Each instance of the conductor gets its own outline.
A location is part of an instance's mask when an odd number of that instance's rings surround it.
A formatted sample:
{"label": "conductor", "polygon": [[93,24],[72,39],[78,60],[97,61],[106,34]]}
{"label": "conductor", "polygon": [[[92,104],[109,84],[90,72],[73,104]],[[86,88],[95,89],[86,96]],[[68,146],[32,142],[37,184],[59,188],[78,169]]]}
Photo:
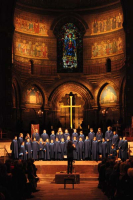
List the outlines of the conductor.
{"label": "conductor", "polygon": [[72,173],[72,169],[73,155],[73,150],[75,150],[76,149],[74,143],[73,145],[72,141],[69,141],[67,147],[67,154],[68,166],[67,170],[68,174],[71,173]]}

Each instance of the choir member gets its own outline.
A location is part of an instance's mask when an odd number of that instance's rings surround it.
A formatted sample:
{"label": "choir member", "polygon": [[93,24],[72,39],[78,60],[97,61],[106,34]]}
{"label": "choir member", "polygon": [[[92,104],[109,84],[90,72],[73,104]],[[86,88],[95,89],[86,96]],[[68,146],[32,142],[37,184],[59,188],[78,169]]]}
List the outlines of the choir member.
{"label": "choir member", "polygon": [[31,143],[31,140],[30,135],[31,134],[27,133],[25,139],[25,144],[27,141],[27,139],[29,139]]}
{"label": "choir member", "polygon": [[14,159],[18,159],[18,144],[17,137],[16,135],[12,141],[10,148],[12,151],[12,158]]}
{"label": "choir member", "polygon": [[112,144],[116,145],[115,146],[116,151],[118,148],[118,144],[119,138],[117,133],[116,132],[115,130],[113,133],[112,142]]}
{"label": "choir member", "polygon": [[61,160],[65,159],[64,158],[65,152],[65,145],[64,138],[61,138],[60,146],[61,152]]}
{"label": "choir member", "polygon": [[54,140],[51,140],[49,147],[50,149],[50,159],[53,160],[55,159],[54,152]]}
{"label": "choir member", "polygon": [[27,160],[27,153],[28,153],[25,148],[25,144],[24,141],[23,141],[20,147],[19,153],[20,159],[25,160]]}
{"label": "choir member", "polygon": [[64,135],[62,131],[60,133],[60,142],[63,137],[64,140]]}
{"label": "choir member", "polygon": [[68,129],[65,129],[64,138],[65,142],[66,141],[68,136],[70,136],[69,132],[68,134]]}
{"label": "choir member", "polygon": [[97,142],[96,137],[94,137],[92,143],[92,160],[98,161],[98,140]]}
{"label": "choir member", "polygon": [[34,139],[33,137],[33,140],[31,144],[32,146],[32,151],[33,149],[32,154],[32,158],[35,160],[39,159],[38,158],[38,144],[35,137]]}
{"label": "choir member", "polygon": [[92,143],[94,136],[95,138],[95,133],[93,132],[93,128],[90,128],[90,133],[89,131],[88,136],[90,140],[91,144],[91,149],[92,147]]}
{"label": "choir member", "polygon": [[122,160],[125,161],[128,157],[128,140],[127,142],[126,137],[123,137],[122,150]]}
{"label": "choir member", "polygon": [[100,127],[99,129],[98,127],[98,130],[96,134],[96,136],[98,143],[98,151],[100,155],[102,152],[102,148],[101,150],[102,147],[101,146],[102,142],[103,134]]}
{"label": "choir member", "polygon": [[83,143],[85,139],[84,133],[83,135],[83,131],[80,131],[79,139],[80,138],[82,138]]}
{"label": "choir member", "polygon": [[43,138],[40,138],[38,144],[38,156],[39,160],[46,160],[46,149],[44,147],[44,143],[42,139]]}
{"label": "choir member", "polygon": [[57,132],[56,135],[56,139],[57,137],[59,142],[60,140],[60,132]]}
{"label": "choir member", "polygon": [[63,137],[63,133],[61,128],[58,128],[58,130],[56,134],[56,139],[57,137],[60,142],[62,137]]}
{"label": "choir member", "polygon": [[45,143],[46,139],[49,139],[49,136],[46,132],[46,130],[43,130],[43,134],[42,132],[41,137]]}
{"label": "choir member", "polygon": [[76,129],[73,129],[72,138],[72,142],[75,136],[77,141],[78,141],[78,134]]}
{"label": "choir member", "polygon": [[78,160],[78,139],[77,141],[76,136],[74,136],[72,143],[74,144],[75,148],[73,151],[73,158],[74,160]]}
{"label": "choir member", "polygon": [[60,160],[61,158],[61,153],[60,142],[57,136],[54,146],[55,158],[55,160]]}
{"label": "choir member", "polygon": [[46,139],[46,145],[45,143],[46,153],[46,160],[50,160],[50,148],[49,139]]}
{"label": "choir member", "polygon": [[110,154],[110,152],[112,141],[113,134],[110,126],[106,128],[108,129],[107,130],[105,134],[105,139],[107,142],[107,153]]}
{"label": "choir member", "polygon": [[35,131],[32,135],[32,140],[35,136],[37,142],[38,140],[39,142],[40,136],[38,132],[38,129],[35,129]]}
{"label": "choir member", "polygon": [[118,146],[119,153],[118,156],[122,161],[122,150],[123,140],[121,136],[120,135]]}
{"label": "choir member", "polygon": [[23,141],[23,133],[20,133],[18,140],[18,147],[20,150],[21,145]]}
{"label": "choir member", "polygon": [[83,160],[83,156],[84,148],[84,142],[83,142],[81,137],[79,138],[78,147],[78,158],[79,160]]}
{"label": "choir member", "polygon": [[113,143],[111,146],[110,154],[108,155],[110,159],[112,159],[116,158],[117,154],[117,152],[115,148],[115,145]]}
{"label": "choir member", "polygon": [[55,133],[53,129],[51,132],[50,138],[50,142],[52,139],[54,144],[55,140]]}
{"label": "choir member", "polygon": [[101,150],[102,158],[103,159],[105,159],[107,156],[107,141],[106,143],[105,138],[102,138]]}
{"label": "choir member", "polygon": [[84,158],[88,160],[89,158],[90,160],[91,154],[91,143],[88,136],[86,136],[86,138],[84,142]]}
{"label": "choir member", "polygon": [[26,143],[25,144],[25,149],[28,153],[27,152],[27,157],[28,159],[32,158],[32,149],[30,139],[28,138]]}

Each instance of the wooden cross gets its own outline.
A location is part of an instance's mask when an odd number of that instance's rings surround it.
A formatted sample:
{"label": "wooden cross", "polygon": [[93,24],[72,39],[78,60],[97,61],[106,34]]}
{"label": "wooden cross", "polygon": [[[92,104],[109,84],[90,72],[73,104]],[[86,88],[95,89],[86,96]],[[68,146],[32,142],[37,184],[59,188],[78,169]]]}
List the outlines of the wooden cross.
{"label": "wooden cross", "polygon": [[60,107],[65,108],[70,108],[70,124],[71,130],[73,127],[73,125],[72,120],[73,122],[72,117],[72,108],[79,108],[82,106],[80,105],[72,105],[72,100],[73,96],[72,93],[69,94],[70,98],[70,105],[63,105]]}

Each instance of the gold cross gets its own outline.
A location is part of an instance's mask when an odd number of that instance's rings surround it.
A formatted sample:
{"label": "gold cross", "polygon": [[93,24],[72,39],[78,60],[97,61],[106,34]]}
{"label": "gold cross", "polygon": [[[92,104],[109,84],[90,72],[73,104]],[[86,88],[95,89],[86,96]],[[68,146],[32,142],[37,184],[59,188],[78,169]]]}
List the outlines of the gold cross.
{"label": "gold cross", "polygon": [[65,108],[70,108],[70,124],[71,130],[73,128],[72,117],[72,108],[76,108],[79,107],[77,108],[81,107],[81,105],[77,105],[76,107],[76,105],[72,105],[72,100],[73,96],[70,96],[70,105],[63,105],[60,107]]}

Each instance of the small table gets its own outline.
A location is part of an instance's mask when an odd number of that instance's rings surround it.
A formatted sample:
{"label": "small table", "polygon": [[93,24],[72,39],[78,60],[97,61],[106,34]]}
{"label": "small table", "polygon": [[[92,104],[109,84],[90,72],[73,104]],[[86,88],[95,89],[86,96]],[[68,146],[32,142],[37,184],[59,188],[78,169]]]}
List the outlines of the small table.
{"label": "small table", "polygon": [[73,186],[73,190],[74,189],[75,177],[76,176],[69,176],[69,175],[66,177],[64,177],[64,189],[66,189],[66,183],[67,181],[71,181]]}

